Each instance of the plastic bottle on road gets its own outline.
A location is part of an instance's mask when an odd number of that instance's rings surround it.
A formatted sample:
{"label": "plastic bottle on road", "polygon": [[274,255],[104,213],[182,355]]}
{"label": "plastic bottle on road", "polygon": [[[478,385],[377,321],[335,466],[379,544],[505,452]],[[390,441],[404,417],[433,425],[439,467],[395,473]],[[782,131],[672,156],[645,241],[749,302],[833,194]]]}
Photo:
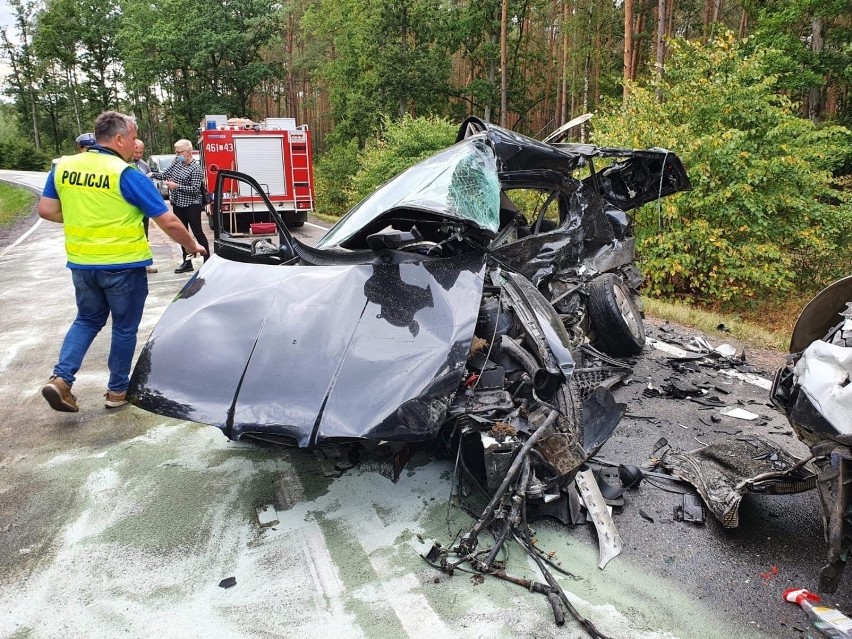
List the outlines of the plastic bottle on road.
{"label": "plastic bottle on road", "polygon": [[791,588],[784,591],[783,598],[789,602],[798,604],[806,613],[814,627],[832,639],[852,639],[852,620],[839,611],[830,607],[816,605],[820,600],[819,596],[805,589],[797,589]]}

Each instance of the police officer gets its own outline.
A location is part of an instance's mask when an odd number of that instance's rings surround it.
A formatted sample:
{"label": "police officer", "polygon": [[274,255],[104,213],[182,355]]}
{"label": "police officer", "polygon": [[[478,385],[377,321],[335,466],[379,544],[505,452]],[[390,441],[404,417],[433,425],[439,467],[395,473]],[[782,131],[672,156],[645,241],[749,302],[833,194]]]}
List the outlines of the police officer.
{"label": "police officer", "polygon": [[65,336],[53,374],[41,392],[53,410],[76,413],[79,409],[71,388],[84,357],[94,338],[112,314],[112,335],[108,366],[110,371],[105,402],[107,409],[125,405],[131,365],[148,287],[145,267],[152,263],[152,254],[143,229],[142,218],[151,217],[161,229],[189,253],[204,253],[205,249],[191,236],[178,218],[169,211],[153,183],[128,163],[134,152],[137,127],[132,117],[109,110],[95,120],[95,144],[80,154],[62,157],[50,173],[38,205],[39,216],[64,225],[67,260],[76,294],[77,316]]}
{"label": "police officer", "polygon": [[95,145],[95,137],[94,133],[88,132],[80,135],[76,138],[76,142],[78,150],[81,153],[86,151],[90,148]]}

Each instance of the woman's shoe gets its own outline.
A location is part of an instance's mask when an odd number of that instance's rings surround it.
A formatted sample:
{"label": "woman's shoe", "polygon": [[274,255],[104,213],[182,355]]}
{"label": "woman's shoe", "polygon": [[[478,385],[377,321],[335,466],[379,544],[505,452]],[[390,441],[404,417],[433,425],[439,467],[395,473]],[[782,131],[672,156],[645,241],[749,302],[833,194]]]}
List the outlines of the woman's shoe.
{"label": "woman's shoe", "polygon": [[190,272],[194,271],[193,263],[189,260],[185,260],[177,269],[175,269],[174,273],[178,274]]}

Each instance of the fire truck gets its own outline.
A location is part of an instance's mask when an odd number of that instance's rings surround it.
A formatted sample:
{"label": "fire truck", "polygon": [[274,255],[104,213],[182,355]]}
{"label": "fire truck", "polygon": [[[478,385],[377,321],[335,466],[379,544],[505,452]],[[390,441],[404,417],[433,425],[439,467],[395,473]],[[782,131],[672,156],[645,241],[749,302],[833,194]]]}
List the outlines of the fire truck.
{"label": "fire truck", "polygon": [[[228,118],[223,115],[207,115],[202,122],[199,134],[199,148],[208,191],[214,191],[218,171],[222,169],[238,171],[252,175],[289,227],[298,227],[303,225],[314,206],[314,181],[310,132],[307,125],[296,125],[294,118],[268,118],[258,123],[242,118]],[[223,187],[221,207],[223,224],[221,231],[231,234],[253,233],[257,235],[270,227],[271,217],[260,195],[245,184],[226,179]]]}

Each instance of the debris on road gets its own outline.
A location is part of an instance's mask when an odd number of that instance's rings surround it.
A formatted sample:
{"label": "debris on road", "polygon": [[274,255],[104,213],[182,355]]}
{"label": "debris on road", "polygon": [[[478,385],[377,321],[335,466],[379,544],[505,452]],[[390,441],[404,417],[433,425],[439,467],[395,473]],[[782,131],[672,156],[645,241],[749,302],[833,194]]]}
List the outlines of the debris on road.
{"label": "debris on road", "polygon": [[269,504],[256,508],[256,511],[258,522],[261,527],[268,527],[279,524],[279,518],[276,510],[274,506]]}
{"label": "debris on road", "polygon": [[704,524],[704,508],[700,498],[696,495],[689,493],[684,493],[682,499],[682,503],[676,506],[674,510],[674,520],[689,523]]}
{"label": "debris on road", "polygon": [[749,421],[757,419],[761,416],[744,409],[736,407],[726,407],[720,411],[721,414],[726,416]]}
{"label": "debris on road", "polygon": [[805,589],[797,589],[791,588],[784,591],[782,598],[788,602],[798,604],[806,613],[813,626],[830,639],[852,639],[852,620],[840,611],[830,607],[817,605],[821,600],[819,596]]}
{"label": "debris on road", "polygon": [[816,476],[804,467],[810,458],[798,459],[773,442],[756,435],[729,438],[689,452],[668,448],[660,458],[660,465],[695,487],[714,516],[726,528],[736,528],[739,524],[739,503],[746,492],[769,494],[787,494],[807,491],[816,487]]}

